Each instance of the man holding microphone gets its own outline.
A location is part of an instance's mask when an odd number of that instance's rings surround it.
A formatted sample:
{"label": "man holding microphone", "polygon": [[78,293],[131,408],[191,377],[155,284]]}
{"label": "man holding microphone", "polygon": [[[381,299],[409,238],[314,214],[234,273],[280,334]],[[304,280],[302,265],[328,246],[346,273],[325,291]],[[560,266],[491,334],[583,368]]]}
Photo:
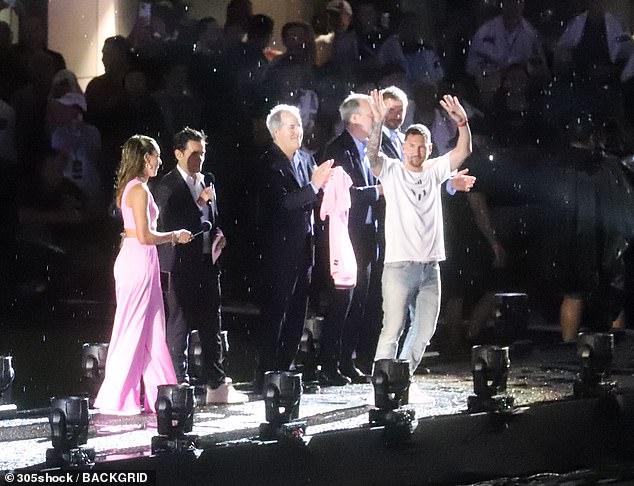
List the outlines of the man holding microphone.
{"label": "man holding microphone", "polygon": [[242,403],[248,401],[248,397],[234,388],[223,367],[220,302],[220,274],[216,259],[225,244],[225,238],[220,228],[215,194],[213,174],[201,172],[206,150],[206,136],[203,132],[186,127],[174,136],[174,153],[178,164],[152,189],[159,209],[158,227],[164,232],[171,228],[187,228],[194,234],[200,234],[192,239],[191,244],[172,247],[166,245],[158,251],[162,274],[168,277],[163,289],[166,295],[167,314],[166,337],[176,374],[179,383],[187,383],[189,378],[187,356],[189,330],[195,329],[199,332],[203,355],[203,377],[207,386],[206,403]]}

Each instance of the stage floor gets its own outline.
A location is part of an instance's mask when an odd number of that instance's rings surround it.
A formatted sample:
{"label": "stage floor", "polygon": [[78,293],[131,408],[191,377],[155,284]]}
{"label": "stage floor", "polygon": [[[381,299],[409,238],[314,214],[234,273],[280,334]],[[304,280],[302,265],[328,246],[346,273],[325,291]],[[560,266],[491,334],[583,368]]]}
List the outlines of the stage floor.
{"label": "stage floor", "polygon": [[[572,387],[579,365],[575,346],[559,344],[542,345],[511,349],[511,368],[508,391],[515,399],[516,407],[545,402],[572,400]],[[300,419],[307,421],[307,436],[313,436],[327,432],[359,428],[368,423],[368,411],[372,408],[373,394],[372,384],[324,387],[315,393],[303,393],[300,407]],[[431,373],[416,376],[415,381],[422,394],[420,402],[410,404],[419,418],[466,414],[467,397],[473,393],[469,359],[443,359],[442,354],[425,360],[423,364],[430,369]],[[157,435],[155,415],[117,417],[92,413],[87,446],[96,449],[96,463],[134,457],[150,456],[151,437]],[[43,464],[47,447],[51,447],[47,409],[20,410],[17,419],[0,420],[0,472]],[[250,394],[251,400],[246,404],[218,406],[198,406],[195,413],[193,434],[199,435],[201,444],[210,445],[251,439],[257,436],[259,424],[265,420],[264,402],[261,397]],[[617,336],[613,376],[622,390],[634,390],[634,333],[626,330]],[[247,384],[238,383],[237,387],[248,391]]]}

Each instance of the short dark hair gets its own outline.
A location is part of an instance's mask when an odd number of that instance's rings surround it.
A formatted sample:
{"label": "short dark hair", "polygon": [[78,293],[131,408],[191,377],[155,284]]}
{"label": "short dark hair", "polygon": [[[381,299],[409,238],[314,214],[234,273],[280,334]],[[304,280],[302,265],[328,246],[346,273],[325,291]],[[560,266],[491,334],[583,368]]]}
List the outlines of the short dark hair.
{"label": "short dark hair", "polygon": [[412,124],[406,129],[405,134],[405,139],[411,134],[415,135],[419,135],[424,137],[427,143],[431,143],[431,133],[429,129],[425,125],[421,124]]}
{"label": "short dark hair", "polygon": [[184,127],[183,129],[174,135],[173,142],[173,146],[175,150],[179,150],[184,151],[189,141],[194,141],[207,142],[207,137],[203,130],[198,130],[188,127]]}

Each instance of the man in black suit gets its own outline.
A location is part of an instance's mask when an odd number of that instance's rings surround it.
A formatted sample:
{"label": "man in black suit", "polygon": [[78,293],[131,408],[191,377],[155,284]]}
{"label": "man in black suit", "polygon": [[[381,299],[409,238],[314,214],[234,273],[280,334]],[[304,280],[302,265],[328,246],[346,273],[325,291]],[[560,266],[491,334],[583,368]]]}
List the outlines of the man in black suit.
{"label": "man in black suit", "polygon": [[377,260],[376,207],[382,191],[371,172],[365,156],[365,148],[372,125],[373,119],[368,95],[352,93],[344,100],[339,109],[341,118],[346,129],[325,148],[324,157],[335,161],[334,166],[341,166],[352,179],[351,202],[348,224],[349,235],[354,249],[357,265],[357,283],[353,289],[338,289],[332,286],[328,310],[321,337],[321,362],[322,366],[320,381],[323,385],[341,386],[351,382],[362,383],[367,381],[367,377],[354,365],[353,356],[358,347],[360,333],[368,331],[363,324],[371,268]]}
{"label": "man in black suit", "polygon": [[[246,395],[235,390],[223,367],[220,306],[220,274],[216,260],[226,241],[219,225],[213,174],[201,173],[206,147],[206,137],[204,133],[187,127],[174,136],[174,151],[178,166],[163,177],[153,191],[159,210],[158,227],[160,231],[169,231],[174,228],[187,228],[194,234],[201,233],[187,245],[172,246],[164,245],[159,247],[159,257],[162,274],[169,276],[165,291],[167,310],[166,337],[178,381],[188,382],[187,352],[189,331],[196,328],[199,332],[203,354],[204,377],[207,387],[207,403],[241,403],[247,401]],[[204,221],[211,223],[211,229],[205,228]]]}
{"label": "man in black suit", "polygon": [[274,141],[261,158],[260,228],[263,280],[261,299],[261,328],[259,360],[254,387],[256,392],[261,392],[264,371],[288,371],[295,358],[302,335],[306,313],[308,288],[313,262],[314,251],[312,234],[313,220],[313,209],[318,193],[330,176],[332,161],[327,161],[314,168],[313,158],[300,150],[303,134],[300,114],[298,108],[288,105],[278,105],[272,109],[265,123]]}

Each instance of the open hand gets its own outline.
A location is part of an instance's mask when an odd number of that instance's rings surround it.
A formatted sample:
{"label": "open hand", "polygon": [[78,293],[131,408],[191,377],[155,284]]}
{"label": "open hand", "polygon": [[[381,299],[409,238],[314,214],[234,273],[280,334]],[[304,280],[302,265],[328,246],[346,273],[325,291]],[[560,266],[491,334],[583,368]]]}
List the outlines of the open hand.
{"label": "open hand", "polygon": [[456,191],[469,192],[475,183],[477,177],[468,175],[467,174],[470,169],[466,168],[465,169],[458,171],[456,175],[451,179],[451,185]]}
{"label": "open hand", "polygon": [[370,90],[370,107],[372,111],[374,123],[379,123],[383,122],[387,112],[387,108],[384,101],[381,91],[377,89]]}
{"label": "open hand", "polygon": [[465,110],[460,103],[457,97],[449,95],[444,95],[442,100],[440,100],[440,104],[445,110],[448,114],[457,124],[464,123],[467,121],[467,115]]}
{"label": "open hand", "polygon": [[333,159],[329,159],[318,166],[314,171],[312,175],[311,181],[319,190],[323,187],[330,177],[334,161]]}

